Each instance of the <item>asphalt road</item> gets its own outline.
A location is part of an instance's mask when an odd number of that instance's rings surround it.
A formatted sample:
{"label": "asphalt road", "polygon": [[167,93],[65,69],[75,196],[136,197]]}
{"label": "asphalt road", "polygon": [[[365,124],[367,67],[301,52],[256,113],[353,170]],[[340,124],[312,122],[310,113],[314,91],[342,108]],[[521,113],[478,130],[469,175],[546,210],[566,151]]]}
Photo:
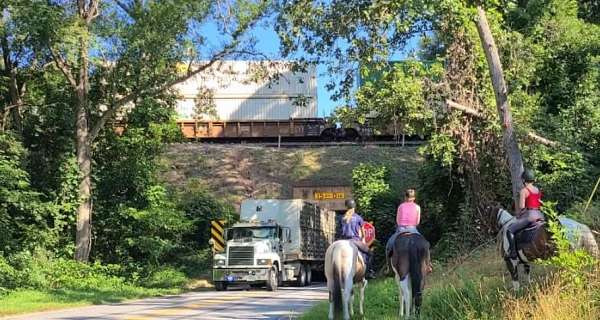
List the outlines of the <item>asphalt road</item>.
{"label": "asphalt road", "polygon": [[233,289],[223,292],[208,291],[200,292],[193,292],[180,295],[131,301],[124,303],[93,306],[24,315],[6,319],[30,320],[45,319],[78,320],[82,319],[99,320],[154,320],[158,319],[169,320],[200,319],[294,319],[299,315],[318,301],[327,299],[327,291],[323,283],[304,288],[284,287],[275,292],[271,292],[259,289],[250,291],[238,289]]}

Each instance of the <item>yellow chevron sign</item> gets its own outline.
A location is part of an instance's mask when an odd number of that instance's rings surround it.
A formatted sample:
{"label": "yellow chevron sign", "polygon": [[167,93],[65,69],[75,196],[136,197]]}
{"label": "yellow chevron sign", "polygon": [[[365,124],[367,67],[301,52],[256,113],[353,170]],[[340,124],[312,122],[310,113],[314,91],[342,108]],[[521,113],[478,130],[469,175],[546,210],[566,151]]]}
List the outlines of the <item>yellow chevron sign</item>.
{"label": "yellow chevron sign", "polygon": [[211,240],[213,247],[213,251],[218,252],[223,252],[225,247],[224,232],[225,220],[212,220],[211,223]]}

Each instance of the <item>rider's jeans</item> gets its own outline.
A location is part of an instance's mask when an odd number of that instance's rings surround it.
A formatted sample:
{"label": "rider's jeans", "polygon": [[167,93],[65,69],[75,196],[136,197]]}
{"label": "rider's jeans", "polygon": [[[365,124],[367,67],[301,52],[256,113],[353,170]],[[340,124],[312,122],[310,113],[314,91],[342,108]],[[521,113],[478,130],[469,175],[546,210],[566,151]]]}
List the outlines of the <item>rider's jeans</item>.
{"label": "rider's jeans", "polygon": [[396,231],[388,240],[386,244],[386,253],[390,252],[391,251],[396,238],[400,233],[407,232],[418,234],[420,234],[416,226],[397,226],[397,230]]}
{"label": "rider's jeans", "polygon": [[520,217],[516,218],[514,222],[509,225],[508,229],[512,234],[516,234],[519,231],[528,227],[532,223],[540,220],[544,220],[544,216],[542,212],[538,210],[534,209],[529,209],[523,213]]}

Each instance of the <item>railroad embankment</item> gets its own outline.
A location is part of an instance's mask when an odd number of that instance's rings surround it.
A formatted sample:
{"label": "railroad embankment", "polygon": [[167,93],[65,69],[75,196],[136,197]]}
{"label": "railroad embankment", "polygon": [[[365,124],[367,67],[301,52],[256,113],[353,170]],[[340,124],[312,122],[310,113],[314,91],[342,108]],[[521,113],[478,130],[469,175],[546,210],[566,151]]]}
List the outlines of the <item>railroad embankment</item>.
{"label": "railroad embankment", "polygon": [[292,186],[300,181],[317,184],[340,183],[351,185],[351,170],[360,163],[385,164],[389,169],[393,186],[401,189],[413,185],[416,181],[417,170],[422,161],[416,147],[364,146],[346,146],[307,148],[282,148],[264,147],[248,144],[215,144],[184,143],[170,145],[161,160],[163,179],[170,185],[182,191],[191,184],[203,184],[218,196],[238,205],[243,198],[290,198],[292,194]]}

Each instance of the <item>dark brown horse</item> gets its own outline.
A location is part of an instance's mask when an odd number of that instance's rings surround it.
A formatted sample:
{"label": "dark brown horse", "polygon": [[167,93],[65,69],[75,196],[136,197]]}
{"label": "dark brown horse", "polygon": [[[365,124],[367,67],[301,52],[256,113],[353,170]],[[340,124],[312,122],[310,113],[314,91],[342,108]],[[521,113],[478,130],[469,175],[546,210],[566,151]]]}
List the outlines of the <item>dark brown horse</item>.
{"label": "dark brown horse", "polygon": [[399,289],[399,300],[400,304],[399,313],[399,317],[411,316],[412,307],[414,306],[414,313],[418,315],[420,309],[425,282],[425,276],[431,271],[430,256],[429,250],[430,246],[429,242],[420,234],[404,233],[395,238],[391,255],[391,266],[395,274]]}
{"label": "dark brown horse", "polygon": [[[506,231],[508,227],[515,219],[509,212],[499,207],[491,208],[492,215],[496,217],[497,224],[500,228],[498,239],[500,250],[511,276],[514,290],[519,290],[518,266],[522,264],[526,278],[526,282],[531,283],[530,273],[531,267],[529,262],[538,259],[546,259],[554,255],[556,251],[552,239],[551,234],[545,229],[545,223],[533,223],[527,228],[519,232],[515,236],[515,240],[517,252],[517,259],[511,259],[508,254],[509,244],[506,235]],[[593,235],[588,227],[571,219],[564,217],[557,218],[565,231],[572,249],[583,249],[593,256],[598,256],[598,247]]]}

